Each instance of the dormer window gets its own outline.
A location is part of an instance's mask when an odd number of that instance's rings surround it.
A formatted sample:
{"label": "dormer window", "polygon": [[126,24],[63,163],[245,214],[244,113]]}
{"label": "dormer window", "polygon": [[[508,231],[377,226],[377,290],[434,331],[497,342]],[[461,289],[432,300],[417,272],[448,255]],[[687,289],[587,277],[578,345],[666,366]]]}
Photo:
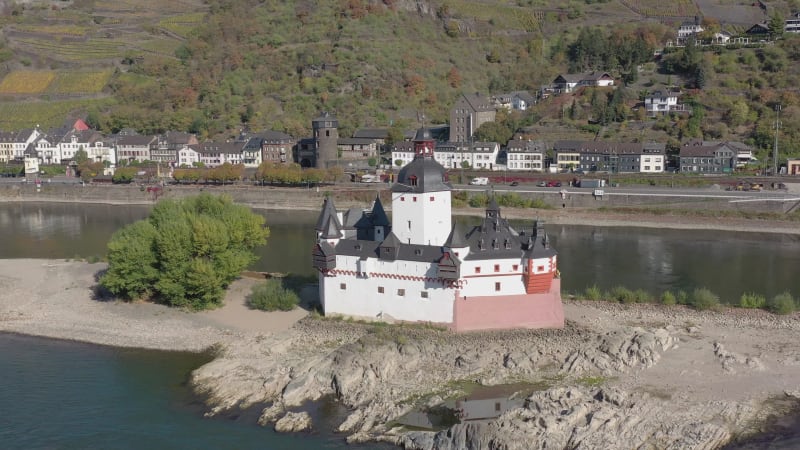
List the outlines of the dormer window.
{"label": "dormer window", "polygon": [[409,177],[409,182],[410,186],[417,186],[417,177],[412,175],[412,176]]}

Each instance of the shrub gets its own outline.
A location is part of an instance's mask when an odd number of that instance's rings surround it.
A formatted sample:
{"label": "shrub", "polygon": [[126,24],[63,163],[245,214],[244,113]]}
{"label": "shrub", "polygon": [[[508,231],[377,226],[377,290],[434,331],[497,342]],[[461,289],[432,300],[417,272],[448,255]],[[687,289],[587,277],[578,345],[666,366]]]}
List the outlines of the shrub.
{"label": "shrub", "polygon": [[792,313],[795,309],[795,303],[793,298],[791,294],[787,291],[777,295],[771,299],[767,305],[768,310],[774,313],[783,315]]}
{"label": "shrub", "polygon": [[687,305],[689,304],[689,300],[688,295],[685,291],[681,290],[679,290],[676,297],[677,303],[683,305]]}
{"label": "shrub", "polygon": [[739,306],[743,308],[764,308],[766,305],[766,298],[762,295],[754,293],[743,293],[740,298],[739,302]]}
{"label": "shrub", "polygon": [[295,308],[299,302],[299,297],[294,291],[285,288],[281,280],[275,279],[271,279],[260,284],[253,286],[251,293],[247,300],[250,307],[261,310],[268,311],[274,311],[278,310],[285,311],[289,311]]}
{"label": "shrub", "polygon": [[602,298],[602,294],[599,288],[595,285],[591,286],[591,287],[587,288],[584,294],[584,298],[588,300],[596,301],[601,299]]}
{"label": "shrub", "polygon": [[481,207],[486,207],[488,203],[488,195],[482,193],[469,197],[468,204],[472,207],[480,208]]}
{"label": "shrub", "polygon": [[633,293],[635,300],[635,302],[640,303],[648,303],[652,301],[652,297],[651,297],[650,293],[642,289],[638,289]]}
{"label": "shrub", "polygon": [[697,310],[704,310],[716,308],[719,304],[719,297],[707,288],[698,288],[693,291],[688,303]]}
{"label": "shrub", "polygon": [[609,295],[611,299],[618,301],[618,302],[627,304],[636,302],[636,297],[634,292],[624,287],[620,286],[615,286],[612,290]]}
{"label": "shrub", "polygon": [[674,294],[670,291],[665,291],[662,295],[660,299],[660,300],[663,305],[675,305],[677,301],[677,300]]}

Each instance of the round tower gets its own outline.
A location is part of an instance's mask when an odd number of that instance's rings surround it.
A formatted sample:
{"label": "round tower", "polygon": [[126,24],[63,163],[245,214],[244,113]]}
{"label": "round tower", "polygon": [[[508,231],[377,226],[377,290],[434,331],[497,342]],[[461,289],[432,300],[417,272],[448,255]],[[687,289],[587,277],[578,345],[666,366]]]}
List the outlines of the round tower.
{"label": "round tower", "polygon": [[320,168],[327,168],[332,166],[338,159],[338,148],[337,144],[338,138],[338,120],[327,112],[323,112],[321,116],[315,118],[312,122],[313,135],[315,142],[315,167]]}
{"label": "round tower", "polygon": [[435,142],[429,130],[424,128],[417,131],[414,141],[415,159],[401,169],[392,188],[392,231],[401,242],[409,244],[434,245],[439,246],[444,245],[451,231],[451,187],[447,181],[445,168],[434,159]]}

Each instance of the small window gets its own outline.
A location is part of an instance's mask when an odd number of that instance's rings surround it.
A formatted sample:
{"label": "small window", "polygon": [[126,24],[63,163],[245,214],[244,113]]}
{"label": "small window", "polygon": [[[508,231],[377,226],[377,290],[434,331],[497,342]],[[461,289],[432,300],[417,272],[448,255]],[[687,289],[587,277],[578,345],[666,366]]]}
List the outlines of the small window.
{"label": "small window", "polygon": [[544,270],[544,266],[537,266],[537,267],[536,271],[539,272],[543,272]]}
{"label": "small window", "polygon": [[402,197],[401,195],[400,199],[403,203],[405,201],[405,197],[403,195]]}
{"label": "small window", "polygon": [[426,291],[421,291],[420,294],[421,298],[426,299],[428,298],[428,292]]}
{"label": "small window", "polygon": [[346,285],[345,283],[341,283],[340,285],[340,289],[342,290],[346,290]]}
{"label": "small window", "polygon": [[413,198],[413,202],[416,202],[417,201],[417,197],[415,195]]}
{"label": "small window", "polygon": [[402,297],[403,296],[405,295],[405,289],[398,289],[397,291],[397,295]]}
{"label": "small window", "polygon": [[498,412],[501,410],[501,403],[497,402],[495,402],[495,411]]}
{"label": "small window", "polygon": [[479,267],[475,267],[475,273],[481,273],[481,268]]}
{"label": "small window", "polygon": [[384,287],[382,286],[378,286],[377,290],[379,294],[383,294],[384,292]]}
{"label": "small window", "polygon": [[516,272],[517,270],[518,272],[519,266],[517,264],[513,264],[515,265],[512,265],[512,270]]}
{"label": "small window", "polygon": [[430,198],[429,198],[431,202],[434,202],[434,196],[430,196]]}
{"label": "small window", "polygon": [[494,267],[494,272],[499,272],[500,270],[500,266],[499,264],[495,264]]}
{"label": "small window", "polygon": [[500,291],[501,289],[501,283],[499,282],[495,282],[495,291]]}

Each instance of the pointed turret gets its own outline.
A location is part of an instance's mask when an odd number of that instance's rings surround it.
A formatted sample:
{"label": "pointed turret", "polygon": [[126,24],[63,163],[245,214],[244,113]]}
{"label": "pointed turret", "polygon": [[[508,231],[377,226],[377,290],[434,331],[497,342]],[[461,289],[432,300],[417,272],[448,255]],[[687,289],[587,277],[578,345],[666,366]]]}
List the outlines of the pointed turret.
{"label": "pointed turret", "polygon": [[326,197],[324,203],[323,208],[318,218],[315,229],[319,232],[323,232],[328,225],[329,219],[332,216],[336,222],[338,228],[341,229],[341,224],[338,219],[337,213],[332,199]]}
{"label": "pointed turret", "polygon": [[466,239],[466,232],[463,231],[462,225],[457,221],[453,226],[449,235],[443,247],[454,249],[459,249],[464,248],[469,246],[469,245]]}
{"label": "pointed turret", "polygon": [[341,227],[335,215],[333,216],[329,216],[327,222],[324,227],[320,232],[320,239],[337,240],[343,238]]}
{"label": "pointed turret", "polygon": [[378,194],[376,194],[375,202],[374,202],[371,213],[371,218],[373,225],[378,226],[389,226],[390,222]]}

